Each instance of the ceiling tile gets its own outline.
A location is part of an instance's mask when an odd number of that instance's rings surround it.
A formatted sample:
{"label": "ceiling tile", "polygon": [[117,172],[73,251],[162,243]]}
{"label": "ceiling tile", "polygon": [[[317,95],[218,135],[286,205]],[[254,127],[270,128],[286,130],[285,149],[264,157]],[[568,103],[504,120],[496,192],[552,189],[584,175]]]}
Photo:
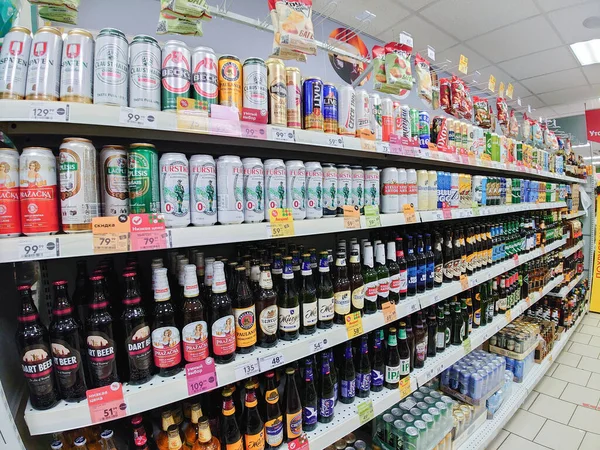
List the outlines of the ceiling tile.
{"label": "ceiling tile", "polygon": [[583,86],[569,88],[557,91],[540,94],[539,96],[546,104],[551,106],[554,105],[567,104],[572,103],[577,100],[584,100],[600,96],[600,86],[596,85],[595,87]]}
{"label": "ceiling tile", "polygon": [[579,114],[583,114],[585,111],[585,107],[584,102],[579,102],[570,104],[562,105],[557,105],[552,108],[556,112],[556,117],[564,117]]}
{"label": "ceiling tile", "polygon": [[587,28],[582,25],[583,20],[591,16],[600,16],[600,2],[596,1],[595,2],[583,4],[569,8],[563,9],[549,13],[548,17],[557,29],[559,33],[566,42],[570,44],[580,41],[584,41],[600,37],[597,29],[591,29]]}
{"label": "ceiling tile", "polygon": [[[367,10],[376,16],[366,30],[361,28],[366,34],[375,34],[376,30],[387,29],[396,23],[409,16],[410,12],[396,3],[392,0],[379,0],[372,2],[368,2],[368,6],[363,2],[359,0],[347,0],[344,2],[331,2],[327,0],[313,0],[314,11],[320,12],[334,20],[351,28],[361,26],[360,21],[356,19],[356,16]],[[322,19],[316,18],[315,22]]]}
{"label": "ceiling tile", "polygon": [[590,83],[595,84],[600,83],[600,64],[595,64],[593,65],[583,66],[582,69],[587,78]]}
{"label": "ceiling tile", "polygon": [[449,60],[452,62],[447,64],[451,69],[450,71],[456,74],[460,74],[457,69],[461,54],[468,58],[468,74],[470,74],[474,71],[490,65],[489,61],[471,49],[461,44],[458,44],[444,51],[436,53],[436,63],[439,65],[444,65],[444,61]]}
{"label": "ceiling tile", "polygon": [[536,94],[560,90],[565,88],[581,86],[587,85],[588,83],[580,68],[576,68],[544,75],[520,81],[523,85]]}
{"label": "ceiling tile", "polygon": [[420,12],[443,30],[462,40],[466,40],[495,29],[538,14],[539,11],[532,0],[503,0],[501,7],[494,8],[492,2],[479,0],[446,0],[429,6]]}
{"label": "ceiling tile", "polygon": [[544,18],[539,16],[516,23],[468,41],[467,44],[494,62],[504,61],[551,48],[560,46],[561,42],[558,36]]}
{"label": "ceiling tile", "polygon": [[514,91],[513,98],[516,102],[517,97],[523,98],[532,95],[532,93],[521,84],[517,82],[513,82]]}
{"label": "ceiling tile", "polygon": [[[546,12],[558,9],[570,7],[581,3],[590,2],[590,0],[545,0],[539,0],[538,4],[541,9]],[[591,0],[592,2],[597,0]]]}
{"label": "ceiling tile", "polygon": [[413,10],[417,11],[437,0],[395,0],[401,5]]}
{"label": "ceiling tile", "polygon": [[533,115],[535,117],[552,118],[556,116],[556,112],[552,108],[548,107],[542,107],[544,108],[540,108],[536,109]]}
{"label": "ceiling tile", "polygon": [[377,37],[387,42],[398,39],[400,32],[404,31],[408,33],[413,37],[414,45],[414,52],[422,51],[426,52],[427,46],[430,45],[436,49],[436,54],[441,52],[456,44],[456,40],[421,18],[417,16],[412,16],[394,25],[387,30],[377,35]]}
{"label": "ceiling tile", "polygon": [[560,47],[521,57],[513,59],[500,63],[499,66],[511,75],[518,80],[528,78],[553,72],[555,71],[579,67],[579,64],[567,46]]}
{"label": "ceiling tile", "polygon": [[541,108],[546,106],[538,97],[534,96],[530,96],[522,98],[522,107],[527,108],[527,104],[531,106],[531,108],[537,108],[535,109]]}

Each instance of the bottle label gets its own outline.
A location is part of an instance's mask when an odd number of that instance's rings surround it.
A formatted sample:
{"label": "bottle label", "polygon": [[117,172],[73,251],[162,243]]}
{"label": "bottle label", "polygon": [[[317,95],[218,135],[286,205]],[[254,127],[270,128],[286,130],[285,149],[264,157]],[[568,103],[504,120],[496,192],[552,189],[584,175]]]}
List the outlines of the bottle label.
{"label": "bottle label", "polygon": [[416,266],[414,267],[409,267],[407,270],[408,273],[407,278],[407,285],[410,286],[416,286],[417,282],[417,270]]}
{"label": "bottle label", "polygon": [[261,311],[259,317],[259,324],[261,329],[264,334],[270,336],[275,335],[277,331],[278,321],[278,307],[275,305],[270,305]]}
{"label": "bottle label", "polygon": [[286,332],[293,332],[299,330],[300,322],[300,307],[291,308],[287,308],[279,307],[279,330]]}
{"label": "bottle label", "polygon": [[154,359],[155,365],[159,368],[167,368],[175,366],[181,362],[181,350],[180,335],[179,330],[175,327],[171,326],[169,327],[159,327],[152,332],[152,342],[154,354]]}
{"label": "bottle label", "polygon": [[454,276],[454,264],[453,260],[452,260],[445,262],[443,269],[444,278],[448,279],[452,279]]}
{"label": "bottle label", "polygon": [[208,335],[208,327],[206,321],[194,321],[184,326],[182,330],[182,337],[184,358],[186,362],[194,362],[204,360],[209,356]]}
{"label": "bottle label", "polygon": [[388,383],[395,383],[399,382],[400,376],[400,365],[396,366],[387,366],[386,364],[385,371],[385,382]]}
{"label": "bottle label", "polygon": [[460,332],[461,339],[463,340],[467,338],[466,334],[466,330],[465,323],[463,320],[461,327]]}
{"label": "bottle label", "polygon": [[334,309],[336,314],[343,315],[350,313],[351,307],[351,299],[350,301],[351,294],[349,290],[347,291],[342,291],[334,293]]}
{"label": "bottle label", "polygon": [[364,308],[365,291],[365,287],[364,285],[357,288],[352,291],[352,304],[356,310],[361,310]]}
{"label": "bottle label", "polygon": [[333,319],[334,315],[334,298],[333,297],[329,298],[318,298],[318,315],[319,313],[318,321],[324,321]]}
{"label": "bottle label", "polygon": [[447,327],[445,330],[445,341],[446,347],[449,347],[450,345],[451,336],[451,332],[450,328]]}
{"label": "bottle label", "polygon": [[244,436],[245,448],[251,450],[249,449],[258,450],[263,450],[265,446],[265,433],[263,427],[259,432],[259,433],[251,435],[245,434]]}
{"label": "bottle label", "polygon": [[229,355],[233,353],[236,349],[235,330],[235,319],[233,315],[227,315],[216,320],[212,325],[211,329],[213,349],[214,354],[218,356]]}
{"label": "bottle label", "polygon": [[246,308],[234,308],[233,311],[235,319],[235,324],[236,344],[238,348],[249,347],[256,344],[257,340],[256,323],[255,306],[253,305]]}
{"label": "bottle label", "polygon": [[318,416],[317,413],[317,408],[314,408],[310,406],[307,406],[303,407],[303,425],[313,425],[317,423]]}
{"label": "bottle label", "polygon": [[429,281],[433,282],[434,278],[435,267],[433,262],[431,262],[427,264],[426,269],[427,280],[429,283]]}
{"label": "bottle label", "polygon": [[329,417],[333,416],[334,412],[335,396],[330,398],[319,398],[318,403],[319,415],[322,417]]}
{"label": "bottle label", "polygon": [[38,397],[42,397],[50,395],[54,389],[53,364],[50,351],[45,344],[36,344],[24,348],[21,357],[22,370],[27,380],[28,386],[32,395]]}
{"label": "bottle label", "polygon": [[437,285],[443,282],[443,264],[436,264],[434,268],[434,281]]}
{"label": "bottle label", "polygon": [[418,284],[421,285],[425,285],[426,283],[426,265],[419,265],[417,270]]}
{"label": "bottle label", "polygon": [[350,380],[341,380],[341,396],[344,398],[351,398],[355,397],[356,387],[356,381],[357,380],[354,379]]}
{"label": "bottle label", "polygon": [[174,437],[169,436],[168,441],[168,450],[178,450],[182,448],[183,446],[180,435],[177,435]]}
{"label": "bottle label", "polygon": [[290,414],[286,414],[286,425],[288,441],[294,439],[300,436],[302,432],[302,412],[300,409],[298,412]]}
{"label": "bottle label", "polygon": [[389,280],[390,280],[389,289],[392,292],[398,294],[400,291],[400,286],[401,282],[400,278],[400,274],[399,273],[391,276]]}
{"label": "bottle label", "polygon": [[436,332],[436,347],[439,348],[445,348],[445,341],[446,337],[445,336],[445,332],[438,332],[440,331]]}
{"label": "bottle label", "polygon": [[[81,355],[79,351],[71,346],[67,341],[57,339],[53,339],[51,343],[52,357],[58,383],[62,391],[72,388],[77,381],[78,372],[82,369],[81,364]],[[83,381],[83,372],[81,372],[81,378]]]}
{"label": "bottle label", "polygon": [[302,303],[302,324],[304,327],[313,326],[316,324],[318,319],[317,302],[311,302],[307,303]]}
{"label": "bottle label", "polygon": [[389,279],[388,277],[378,280],[378,286],[377,293],[378,291],[378,296],[384,298],[388,298],[389,294],[389,288],[390,282],[389,284]]}
{"label": "bottle label", "polygon": [[130,334],[126,338],[126,345],[130,368],[142,371],[149,371],[152,367],[152,342],[150,328],[147,324],[143,323],[131,330]]}
{"label": "bottle label", "polygon": [[410,371],[410,359],[408,358],[406,359],[400,359],[400,376],[403,377],[411,372]]}
{"label": "bottle label", "polygon": [[364,374],[364,373],[357,372],[356,374],[355,389],[359,391],[365,392],[370,390],[371,382],[371,373]]}
{"label": "bottle label", "polygon": [[376,302],[377,299],[378,283],[377,281],[373,281],[366,284],[365,285],[365,300],[371,302]]}
{"label": "bottle label", "polygon": [[416,357],[420,360],[425,360],[427,347],[426,342],[425,340],[424,342],[416,343],[415,351]]}
{"label": "bottle label", "polygon": [[481,311],[480,309],[476,309],[474,313],[474,318],[473,322],[475,326],[476,325],[479,326],[481,321]]}
{"label": "bottle label", "polygon": [[226,444],[225,449],[226,450],[244,450],[244,447],[242,437],[241,439],[241,436],[239,440],[232,444]]}
{"label": "bottle label", "polygon": [[372,369],[371,374],[371,385],[374,386],[383,386],[384,380],[384,374],[383,372],[376,369]]}
{"label": "bottle label", "polygon": [[[265,422],[265,439],[267,444],[271,447],[277,447],[282,444],[283,440],[283,419],[281,415],[276,418]],[[316,411],[315,413],[315,421],[316,419]]]}
{"label": "bottle label", "polygon": [[116,373],[115,350],[115,344],[114,340],[104,333],[99,331],[88,330],[88,335],[86,340],[88,357],[90,366],[90,370],[94,379],[99,380],[103,380],[109,378]]}
{"label": "bottle label", "polygon": [[400,270],[399,275],[399,292],[401,293],[405,293],[407,292],[408,284],[408,272],[405,268],[404,270]]}

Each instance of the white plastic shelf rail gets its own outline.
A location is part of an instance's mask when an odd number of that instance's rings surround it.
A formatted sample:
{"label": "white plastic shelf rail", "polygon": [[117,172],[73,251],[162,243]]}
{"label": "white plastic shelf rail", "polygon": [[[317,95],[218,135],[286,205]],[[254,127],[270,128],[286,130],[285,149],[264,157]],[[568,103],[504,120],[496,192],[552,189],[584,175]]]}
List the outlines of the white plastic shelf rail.
{"label": "white plastic shelf rail", "polygon": [[558,293],[549,293],[548,295],[552,297],[564,298],[581,280],[583,278],[583,274],[579,274],[576,278],[571,281],[567,286],[562,287]]}

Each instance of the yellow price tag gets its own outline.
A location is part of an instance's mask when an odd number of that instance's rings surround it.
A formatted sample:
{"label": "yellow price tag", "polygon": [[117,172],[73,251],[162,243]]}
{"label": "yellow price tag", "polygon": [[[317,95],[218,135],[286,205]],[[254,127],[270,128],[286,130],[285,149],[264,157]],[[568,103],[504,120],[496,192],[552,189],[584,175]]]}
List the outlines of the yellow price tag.
{"label": "yellow price tag", "polygon": [[471,352],[472,351],[471,342],[470,338],[466,338],[462,343],[465,354],[467,354]]}
{"label": "yellow price tag", "polygon": [[469,283],[467,275],[461,273],[460,280],[462,290],[466,290],[469,289]]}
{"label": "yellow price tag", "polygon": [[406,223],[409,224],[415,223],[417,222],[416,215],[414,208],[411,204],[404,204],[403,206],[403,210],[405,218]]}
{"label": "yellow price tag", "polygon": [[380,216],[378,206],[368,205],[364,205],[364,211],[366,223],[367,228],[376,227],[381,227]]}
{"label": "yellow price tag", "polygon": [[361,149],[365,151],[370,151],[375,152],[376,150],[376,142],[373,140],[361,138]]}
{"label": "yellow price tag", "polygon": [[209,129],[208,104],[194,99],[178,97],[177,100],[177,129],[201,133],[208,133]]}
{"label": "yellow price tag", "polygon": [[498,91],[498,97],[504,97],[504,91],[505,87],[504,82],[500,82],[500,83]]}
{"label": "yellow price tag", "polygon": [[406,376],[406,377],[400,380],[399,385],[401,399],[403,399],[412,393],[411,380],[410,376]]}
{"label": "yellow price tag", "polygon": [[491,74],[489,78],[488,84],[488,88],[491,92],[495,92],[496,82],[495,76]]}
{"label": "yellow price tag", "polygon": [[505,314],[505,319],[506,317],[507,322],[511,322],[512,320],[512,315],[511,310],[507,310]]}
{"label": "yellow price tag", "polygon": [[360,425],[363,425],[368,422],[372,420],[374,417],[373,403],[372,400],[368,400],[362,402],[357,405],[357,412],[359,417]]}
{"label": "yellow price tag", "polygon": [[360,229],[361,225],[360,224],[360,211],[358,207],[359,206],[343,205],[344,219],[344,228],[349,229]]}
{"label": "yellow price tag", "polygon": [[361,313],[358,311],[353,313],[345,315],[345,326],[346,324],[348,338],[350,339],[354,338],[363,334],[363,327]]}
{"label": "yellow price tag", "polygon": [[295,232],[292,212],[290,208],[276,208],[270,210],[270,222],[268,226],[270,230],[270,237],[276,238],[281,237],[294,236]]}
{"label": "yellow price tag", "polygon": [[120,216],[102,217],[97,217],[92,219],[93,244],[93,249],[95,254],[102,254],[124,252],[129,251],[129,236],[130,230],[129,217],[125,215]]}
{"label": "yellow price tag", "polygon": [[461,54],[460,57],[458,70],[464,74],[467,74],[468,70],[468,58],[465,56]]}
{"label": "yellow price tag", "polygon": [[512,84],[510,83],[509,83],[506,90],[506,96],[511,99],[513,98],[514,88]]}
{"label": "yellow price tag", "polygon": [[393,322],[397,320],[397,313],[395,305],[388,301],[382,304],[382,310],[384,318],[384,323],[387,324],[391,322]]}

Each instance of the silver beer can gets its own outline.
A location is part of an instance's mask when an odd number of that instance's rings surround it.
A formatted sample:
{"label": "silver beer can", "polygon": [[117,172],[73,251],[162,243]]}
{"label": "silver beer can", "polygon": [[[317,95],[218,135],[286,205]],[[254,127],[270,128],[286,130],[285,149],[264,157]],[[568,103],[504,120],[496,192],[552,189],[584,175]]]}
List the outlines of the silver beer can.
{"label": "silver beer can", "polygon": [[3,40],[3,44],[0,50],[0,99],[11,99],[16,100],[25,98],[27,74],[32,39],[30,30],[24,27],[13,27],[5,36]]}
{"label": "silver beer can", "polygon": [[214,104],[218,104],[218,62],[213,49],[209,47],[196,47],[192,53],[192,92],[193,98],[199,101],[205,105],[210,114],[210,105]]}
{"label": "silver beer can", "polygon": [[405,168],[398,168],[398,181],[399,185],[398,206],[398,212],[403,212],[403,208],[406,203],[407,205],[407,176]]}
{"label": "silver beer can", "polygon": [[428,196],[429,208],[431,210],[435,210],[438,206],[437,198],[438,178],[438,173],[434,170],[430,170],[428,173],[428,186],[429,192]]}
{"label": "silver beer can", "polygon": [[94,104],[100,104],[122,106],[127,106],[128,102],[127,89],[128,91],[128,79],[129,73],[128,60],[129,45],[124,33],[119,30],[112,28],[104,28],[100,32],[96,40],[94,60],[94,79],[93,94]]}
{"label": "silver beer can", "polygon": [[343,216],[343,206],[351,205],[351,197],[352,175],[352,171],[349,165],[343,164],[337,166],[337,190],[336,194],[337,216]]}
{"label": "silver beer can", "polygon": [[162,58],[160,46],[155,38],[145,35],[138,35],[133,38],[129,51],[129,107],[136,108],[160,111],[161,107],[161,68]]}
{"label": "silver beer can", "polygon": [[159,160],[160,188],[161,210],[164,215],[165,223],[167,228],[176,228],[185,227],[190,224],[190,198],[189,175],[189,164],[186,156],[182,153],[164,153]]}
{"label": "silver beer can", "polygon": [[319,162],[305,162],[306,176],[307,206],[306,211],[306,218],[309,219],[323,218],[323,168]]}
{"label": "silver beer can", "polygon": [[358,207],[362,212],[364,207],[365,183],[365,179],[363,167],[356,165],[351,166],[352,176],[351,199],[351,204]]}
{"label": "silver beer can", "polygon": [[129,214],[129,199],[127,172],[127,151],[125,147],[116,145],[105,145],[100,153],[99,162],[99,167],[101,186],[101,196],[103,216],[116,216]]}
{"label": "silver beer can", "polygon": [[304,162],[297,160],[286,161],[286,173],[287,187],[286,185],[287,201],[288,207],[291,208],[294,220],[302,220],[306,218],[306,170]]}
{"label": "silver beer can", "polygon": [[379,208],[380,202],[380,192],[379,188],[380,184],[380,180],[379,169],[375,166],[369,166],[364,168],[365,178],[365,205],[376,206]]}
{"label": "silver beer can", "polygon": [[370,131],[372,136],[378,141],[382,141],[382,100],[379,94],[375,93],[369,95],[370,117]]}
{"label": "silver beer can", "polygon": [[356,137],[369,137],[371,134],[370,130],[371,124],[371,112],[369,99],[369,95],[365,89],[356,89]]}
{"label": "silver beer can", "polygon": [[424,211],[429,210],[434,208],[429,203],[429,176],[427,170],[418,170],[417,173],[417,192],[418,198],[419,210]]}
{"label": "silver beer can", "polygon": [[394,214],[399,212],[399,204],[398,195],[399,189],[398,169],[394,167],[386,167],[381,172],[380,178],[381,188],[381,213],[386,214]]}
{"label": "silver beer can", "polygon": [[343,135],[352,136],[356,136],[356,93],[353,87],[349,85],[340,86],[338,93],[338,134]]}
{"label": "silver beer can", "polygon": [[243,196],[243,164],[238,156],[230,155],[225,155],[218,158],[217,163],[217,179],[218,221],[222,224],[241,224],[244,219]]}
{"label": "silver beer can", "polygon": [[286,167],[282,159],[269,159],[264,161],[265,185],[265,218],[268,222],[270,220],[269,211],[272,209],[288,207],[287,200],[287,196]]}
{"label": "silver beer can", "polygon": [[60,81],[60,100],[65,101],[83,103],[92,103],[93,81],[94,41],[92,34],[86,30],[80,29],[73,29],[68,32],[63,45]]}
{"label": "silver beer can", "polygon": [[327,218],[335,217],[337,213],[337,187],[338,181],[336,164],[328,163],[323,163],[323,216]]}
{"label": "silver beer can", "polygon": [[246,108],[258,111],[261,116],[266,116],[268,112],[268,100],[269,100],[267,84],[267,67],[263,59],[252,57],[245,60],[242,67],[243,87],[243,108]]}
{"label": "silver beer can", "polygon": [[30,53],[28,66],[26,92],[26,100],[33,100],[57,101],[60,93],[60,73],[61,69],[60,64],[63,42],[61,33],[57,28],[45,26],[40,28],[33,38]]}
{"label": "silver beer can", "polygon": [[243,183],[244,195],[244,223],[254,223],[261,222],[265,219],[264,183],[264,167],[262,161],[258,158],[244,158],[242,160],[244,171],[244,179]]}
{"label": "silver beer can", "polygon": [[418,194],[417,178],[417,174],[415,169],[406,169],[407,177],[407,203],[413,206],[414,210],[417,211],[419,210]]}
{"label": "silver beer can", "polygon": [[214,225],[217,221],[217,174],[215,161],[211,155],[193,155],[190,160],[190,185],[191,193],[190,197],[191,215],[191,223],[196,226],[203,226]]}

